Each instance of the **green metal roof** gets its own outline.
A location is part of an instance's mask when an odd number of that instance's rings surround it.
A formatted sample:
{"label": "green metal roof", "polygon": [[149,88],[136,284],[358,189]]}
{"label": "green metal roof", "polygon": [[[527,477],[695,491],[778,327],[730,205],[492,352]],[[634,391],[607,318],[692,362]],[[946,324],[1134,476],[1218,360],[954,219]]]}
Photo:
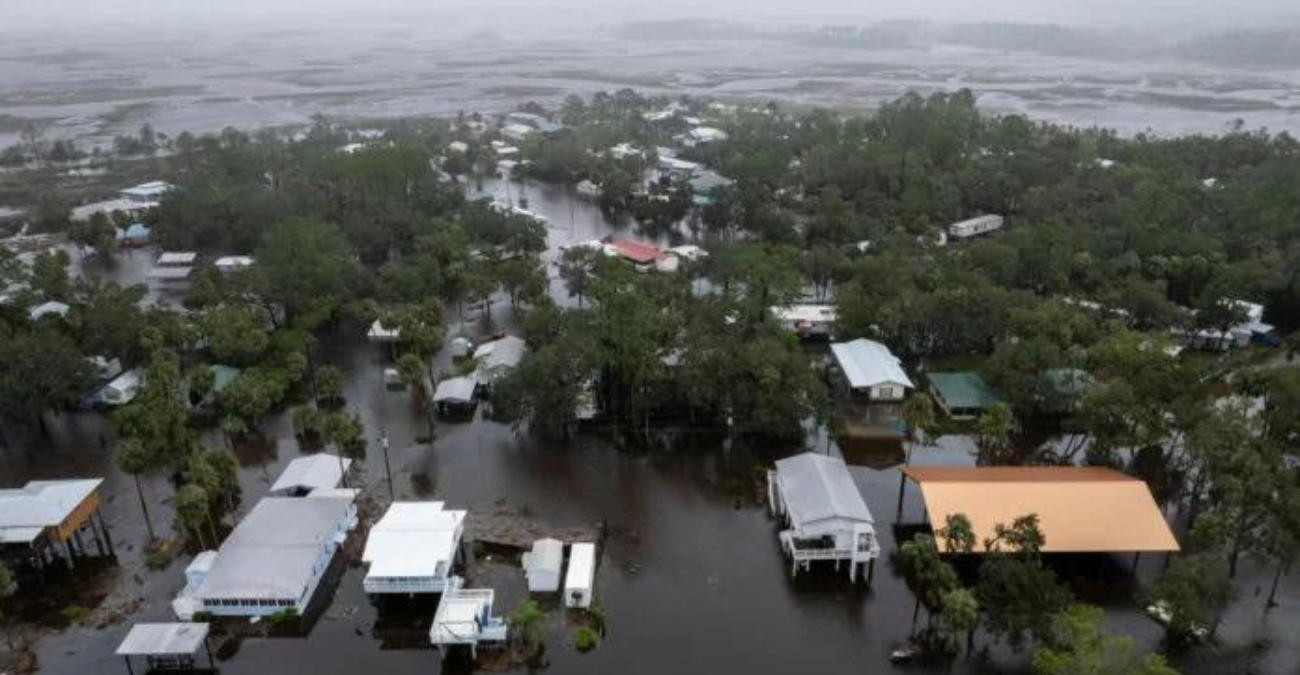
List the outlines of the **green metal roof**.
{"label": "green metal roof", "polygon": [[930,384],[948,408],[969,409],[985,409],[1002,399],[990,388],[979,374],[972,372],[938,372],[927,374]]}

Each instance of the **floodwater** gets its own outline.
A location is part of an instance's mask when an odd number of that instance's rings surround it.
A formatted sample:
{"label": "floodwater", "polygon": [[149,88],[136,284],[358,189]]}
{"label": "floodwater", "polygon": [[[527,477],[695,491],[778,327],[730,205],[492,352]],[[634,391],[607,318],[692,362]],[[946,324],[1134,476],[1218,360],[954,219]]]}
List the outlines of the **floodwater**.
{"label": "floodwater", "polygon": [[[433,444],[419,444],[426,424],[407,394],[385,391],[380,373],[390,358],[385,348],[363,342],[359,326],[326,338],[320,360],[345,369],[347,404],[361,413],[369,446],[357,464],[358,481],[380,510],[389,502],[384,458],[377,439],[384,432],[391,440],[392,488],[398,499],[437,499],[474,512],[509,510],[557,527],[605,527],[607,534],[596,579],[596,597],[607,615],[608,637],[595,652],[580,654],[570,646],[573,629],[562,611],[548,611],[545,660],[555,673],[905,672],[886,658],[908,635],[914,600],[885,558],[877,562],[873,584],[850,584],[845,573],[823,565],[793,579],[776,541],[777,526],[761,502],[761,468],[774,459],[801,451],[800,447],[729,445],[716,438],[692,438],[651,451],[618,450],[602,440],[600,430],[584,432],[568,443],[533,439],[480,414],[462,423],[440,419]],[[50,418],[50,438],[8,436],[0,453],[0,475],[7,486],[45,477],[104,476],[105,513],[119,551],[119,564],[98,572],[85,566],[77,573],[84,586],[100,589],[86,623],[42,636],[36,646],[41,672],[63,675],[123,672],[113,650],[133,622],[170,620],[170,599],[182,587],[185,555],[160,572],[145,569],[140,548],[146,537],[132,481],[115,470],[102,444],[111,433],[103,416],[87,413]],[[322,613],[305,637],[247,638],[232,657],[217,664],[228,675],[298,672],[347,675],[363,672],[397,675],[468,671],[464,662],[441,663],[438,653],[423,645],[435,605],[428,601],[376,608],[361,592],[362,571],[352,557],[334,582],[317,591]],[[1300,578],[1284,582],[1280,608],[1266,616],[1257,592],[1270,572],[1245,566],[1242,598],[1227,617],[1224,649],[1199,651],[1178,664],[1189,674],[1233,672],[1292,675],[1300,653],[1294,628],[1300,617]],[[1075,583],[1081,597],[1106,607],[1111,625],[1150,647],[1159,639],[1160,627],[1133,609],[1126,574],[1130,558],[1105,556],[1085,561],[1089,579]],[[285,413],[264,424],[266,442],[238,447],[244,514],[289,461],[301,453]],[[530,208],[551,218],[551,245],[608,233],[592,205],[571,201],[564,190],[529,184]],[[895,518],[900,475],[895,464],[865,461],[851,471],[874,515],[885,556],[896,549]],[[507,614],[525,594],[521,569],[482,558],[469,569],[471,578],[498,588],[497,614]],[[911,461],[920,464],[959,464],[972,462],[970,439],[946,436],[934,447],[916,448]],[[165,530],[170,524],[170,487],[159,477],[144,481],[155,525]],[[988,668],[960,659],[950,672],[1025,672],[1025,660],[994,648]],[[923,514],[916,488],[908,487],[902,520],[916,524]],[[148,269],[133,258],[112,272],[121,281]],[[1145,580],[1158,574],[1163,560],[1144,557],[1138,573]],[[507,324],[508,303],[498,302],[492,321]],[[211,432],[206,439],[214,447],[224,442]],[[487,190],[505,190],[505,184],[488,183]],[[816,441],[817,450],[839,451]]]}
{"label": "floodwater", "polygon": [[168,134],[304,124],[317,112],[336,119],[353,120],[503,111],[529,100],[554,104],[570,93],[589,94],[630,87],[647,94],[694,94],[734,100],[867,109],[911,91],[925,93],[971,88],[985,109],[1081,126],[1101,125],[1129,133],[1220,133],[1238,118],[1249,128],[1300,131],[1300,71],[1262,68],[1229,69],[1171,60],[1127,61],[1099,58],[1069,58],[958,47],[875,49],[802,45],[758,40],[709,42],[610,39],[604,31],[555,33],[507,40],[494,35],[448,38],[405,28],[385,31],[351,26],[260,33],[101,33],[60,41],[14,31],[0,41],[0,146],[12,144],[26,123],[37,123],[50,138],[77,138],[87,145],[107,145],[115,134],[134,134],[145,122]]}

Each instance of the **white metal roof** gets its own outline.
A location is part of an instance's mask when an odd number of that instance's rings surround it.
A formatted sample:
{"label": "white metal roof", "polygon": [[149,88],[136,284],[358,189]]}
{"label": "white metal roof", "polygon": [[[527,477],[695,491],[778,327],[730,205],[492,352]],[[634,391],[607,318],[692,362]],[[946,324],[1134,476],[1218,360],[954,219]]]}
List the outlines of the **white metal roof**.
{"label": "white metal roof", "polygon": [[351,459],[343,458],[341,465],[339,455],[325,453],[295,458],[289,463],[271,488],[271,493],[301,489],[311,490],[336,488],[341,482],[342,474],[352,463]]}
{"label": "white metal roof", "polygon": [[396,327],[389,328],[384,325],[381,320],[376,319],[372,324],[367,334],[367,338],[372,341],[383,342],[388,342],[400,340],[400,329]]}
{"label": "white metal roof", "polygon": [[197,253],[193,252],[163,252],[159,257],[156,264],[161,265],[192,265],[197,258]]}
{"label": "white metal roof", "polygon": [[444,380],[439,383],[436,389],[433,400],[436,403],[444,402],[461,403],[468,403],[473,401],[474,393],[477,386],[477,381],[469,377],[459,377]]}
{"label": "white metal roof", "polygon": [[224,256],[218,258],[214,261],[214,265],[219,269],[235,269],[250,266],[254,264],[254,259],[250,256]]}
{"label": "white metal roof", "polygon": [[117,649],[116,654],[122,656],[156,656],[193,654],[201,647],[209,632],[209,623],[146,623],[134,625]]}
{"label": "white metal roof", "polygon": [[561,541],[551,538],[544,538],[534,542],[530,551],[523,556],[523,566],[526,571],[554,572],[558,574],[563,564],[563,552],[564,546]]}
{"label": "white metal roof", "polygon": [[496,370],[512,368],[518,365],[522,359],[526,346],[525,340],[515,336],[506,336],[500,339],[483,344],[474,352],[474,359],[480,361],[480,368],[489,373]]}
{"label": "white metal roof", "polygon": [[782,307],[776,306],[771,308],[772,313],[778,320],[794,322],[802,321],[815,322],[834,322],[837,318],[837,311],[835,305],[823,304],[796,304]]}
{"label": "white metal roof", "polygon": [[22,488],[0,490],[0,543],[29,543],[46,528],[56,526],[64,522],[79,505],[94,493],[103,481],[97,478],[87,479],[40,481],[32,481]]}
{"label": "white metal roof", "polygon": [[843,459],[814,453],[806,453],[776,462],[777,483],[794,527],[798,529],[817,522],[834,519],[871,524],[873,519]]}
{"label": "white metal roof", "polygon": [[162,266],[151,269],[147,276],[148,279],[157,280],[172,280],[188,278],[193,271],[192,267]]}
{"label": "white metal roof", "polygon": [[198,594],[203,599],[299,599],[314,576],[321,552],[349,517],[352,502],[350,498],[297,499],[269,497],[262,499],[240,523],[221,546]]}
{"label": "white metal roof", "polygon": [[394,502],[378,522],[371,528],[361,560],[370,566],[366,577],[431,577],[444,576],[450,567],[461,537],[461,528],[468,512],[464,510],[445,510],[443,502]]}
{"label": "white metal roof", "polygon": [[594,576],[595,560],[595,545],[591,543],[575,543],[570,546],[569,562],[564,585],[566,592],[574,589],[583,590],[589,590],[592,586]]}
{"label": "white metal roof", "polygon": [[876,386],[882,384],[897,384],[914,389],[914,385],[902,368],[899,360],[884,344],[868,339],[858,339],[845,343],[836,343],[831,345],[833,354],[851,387],[855,389]]}
{"label": "white metal roof", "polygon": [[32,307],[29,311],[29,320],[36,321],[48,315],[56,315],[60,317],[66,316],[71,308],[68,304],[56,301],[48,301]]}

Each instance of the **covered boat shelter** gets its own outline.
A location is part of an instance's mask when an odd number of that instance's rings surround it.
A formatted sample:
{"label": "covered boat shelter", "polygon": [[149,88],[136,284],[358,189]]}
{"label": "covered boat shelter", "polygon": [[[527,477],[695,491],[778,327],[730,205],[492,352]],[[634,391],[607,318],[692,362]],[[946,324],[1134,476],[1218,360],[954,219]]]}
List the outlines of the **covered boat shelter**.
{"label": "covered boat shelter", "polygon": [[[926,517],[933,530],[941,529],[950,515],[962,514],[970,521],[975,537],[975,553],[986,552],[985,540],[993,538],[997,524],[1009,525],[1018,517],[1036,514],[1045,542],[1041,550],[1046,553],[1178,552],[1179,546],[1145,482],[1110,468],[1067,466],[1014,467],[912,467],[902,468],[899,503],[900,516],[907,479],[919,484],[926,509]],[[942,549],[947,545],[940,537],[936,542]]]}
{"label": "covered boat shelter", "polygon": [[208,643],[209,623],[147,623],[134,625],[117,649],[116,654],[124,658],[129,674],[134,675],[133,657],[144,657],[148,666],[147,672],[171,672],[195,670],[196,661],[195,656],[201,647],[206,654],[209,672],[215,672],[215,665]]}

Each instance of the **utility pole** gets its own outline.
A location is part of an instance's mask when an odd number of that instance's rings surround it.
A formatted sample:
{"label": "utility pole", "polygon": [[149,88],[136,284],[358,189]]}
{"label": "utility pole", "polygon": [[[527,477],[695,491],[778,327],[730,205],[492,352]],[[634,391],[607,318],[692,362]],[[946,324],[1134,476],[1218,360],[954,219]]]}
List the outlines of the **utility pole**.
{"label": "utility pole", "polygon": [[383,454],[390,495],[390,502],[395,501],[395,493],[388,453],[389,445],[389,440],[385,430],[381,430],[381,437],[380,441]]}

